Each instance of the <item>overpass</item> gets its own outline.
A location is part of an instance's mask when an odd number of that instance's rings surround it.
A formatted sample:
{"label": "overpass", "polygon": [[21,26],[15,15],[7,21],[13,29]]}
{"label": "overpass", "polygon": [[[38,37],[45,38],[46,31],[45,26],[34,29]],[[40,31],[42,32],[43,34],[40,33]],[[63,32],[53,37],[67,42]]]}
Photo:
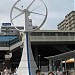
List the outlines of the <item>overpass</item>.
{"label": "overpass", "polygon": [[68,31],[54,30],[42,30],[35,32],[31,33],[31,40],[30,38],[31,42],[52,42],[50,43],[55,42],[74,42],[75,40],[75,31]]}
{"label": "overpass", "polygon": [[[31,33],[30,40],[32,44],[47,44],[45,43],[50,44],[75,44],[75,31],[67,31],[53,30],[42,30],[38,31]],[[23,41],[23,40],[19,42],[18,41],[14,44],[10,45],[10,50],[12,50],[21,45],[22,45]],[[9,45],[7,48],[7,44],[6,46],[2,46],[4,47],[0,46],[0,50],[9,50]],[[4,37],[5,37],[5,36],[4,35]]]}

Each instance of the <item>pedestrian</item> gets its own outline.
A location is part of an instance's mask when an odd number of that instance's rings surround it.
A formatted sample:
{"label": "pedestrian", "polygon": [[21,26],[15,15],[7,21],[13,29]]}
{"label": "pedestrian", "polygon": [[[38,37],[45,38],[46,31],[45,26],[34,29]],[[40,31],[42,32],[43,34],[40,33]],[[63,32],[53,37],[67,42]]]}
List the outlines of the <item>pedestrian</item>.
{"label": "pedestrian", "polygon": [[4,75],[9,75],[9,71],[7,67],[4,69]]}
{"label": "pedestrian", "polygon": [[48,73],[48,75],[55,75],[53,74],[55,73],[52,72]]}
{"label": "pedestrian", "polygon": [[36,75],[41,75],[41,71],[39,69],[37,70],[36,71]]}
{"label": "pedestrian", "polygon": [[3,70],[2,69],[0,73],[2,73],[0,75],[4,75]]}
{"label": "pedestrian", "polygon": [[66,75],[66,72],[63,72],[63,75]]}
{"label": "pedestrian", "polygon": [[44,73],[40,74],[43,75],[44,75]]}

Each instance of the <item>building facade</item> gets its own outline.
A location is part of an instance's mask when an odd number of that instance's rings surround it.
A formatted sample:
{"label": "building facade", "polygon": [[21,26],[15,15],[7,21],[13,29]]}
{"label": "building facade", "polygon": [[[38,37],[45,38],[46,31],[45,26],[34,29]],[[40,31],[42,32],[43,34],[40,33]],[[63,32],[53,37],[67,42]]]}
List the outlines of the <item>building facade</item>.
{"label": "building facade", "polygon": [[71,11],[70,13],[66,15],[64,20],[60,23],[56,26],[58,26],[58,30],[75,30],[75,11]]}
{"label": "building facade", "polygon": [[[15,29],[15,27],[10,25],[12,24],[10,23],[2,23],[1,29],[1,33],[0,34],[7,35],[19,35],[19,31]],[[18,28],[20,30],[24,30],[24,27],[22,26],[16,26],[17,29]]]}
{"label": "building facade", "polygon": [[[0,34],[1,35],[19,35],[19,31],[15,29],[15,27],[10,24],[12,23],[2,23]],[[30,18],[29,23],[29,25],[31,29],[34,29],[38,27],[36,26],[32,26],[32,20]],[[16,26],[16,28],[18,28],[20,30],[24,30],[24,26]]]}

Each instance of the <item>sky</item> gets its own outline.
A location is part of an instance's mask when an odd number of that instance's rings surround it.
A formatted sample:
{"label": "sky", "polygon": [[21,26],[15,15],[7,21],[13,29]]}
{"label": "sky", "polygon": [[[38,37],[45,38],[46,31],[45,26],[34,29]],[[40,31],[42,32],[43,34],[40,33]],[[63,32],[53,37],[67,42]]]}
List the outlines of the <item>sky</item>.
{"label": "sky", "polygon": [[[42,28],[42,29],[49,30],[57,30],[57,25],[64,19],[67,14],[74,10],[74,0],[43,0],[45,3],[48,9],[48,16],[46,21]],[[10,21],[10,12],[13,5],[16,1],[17,0],[0,0],[0,27],[2,23],[9,23]],[[21,0],[24,1],[31,1],[29,0]],[[39,3],[36,3],[36,5],[39,5]],[[28,3],[26,2],[25,2],[26,4]],[[36,23],[35,19],[34,20]],[[40,11],[42,11],[41,9]]]}

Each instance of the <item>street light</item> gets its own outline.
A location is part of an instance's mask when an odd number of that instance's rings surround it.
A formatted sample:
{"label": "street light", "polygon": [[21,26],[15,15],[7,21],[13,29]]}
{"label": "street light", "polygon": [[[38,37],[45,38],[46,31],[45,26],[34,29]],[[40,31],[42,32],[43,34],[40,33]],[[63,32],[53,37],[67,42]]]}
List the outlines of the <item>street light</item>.
{"label": "street light", "polygon": [[40,68],[40,55],[38,55],[39,57],[39,70]]}
{"label": "street light", "polygon": [[2,66],[4,69],[5,63],[5,62],[3,61]]}

